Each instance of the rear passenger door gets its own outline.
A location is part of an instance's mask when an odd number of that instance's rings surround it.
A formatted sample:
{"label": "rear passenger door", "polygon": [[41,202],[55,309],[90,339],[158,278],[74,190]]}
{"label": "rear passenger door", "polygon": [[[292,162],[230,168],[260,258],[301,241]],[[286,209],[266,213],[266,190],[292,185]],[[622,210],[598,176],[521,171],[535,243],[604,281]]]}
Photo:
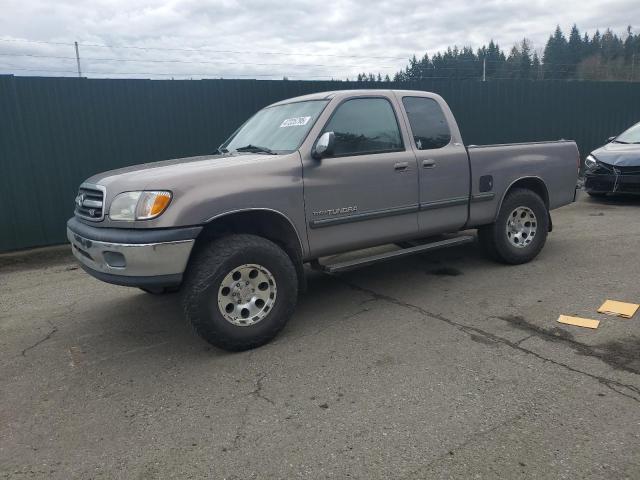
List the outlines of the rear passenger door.
{"label": "rear passenger door", "polygon": [[437,99],[424,96],[402,96],[402,101],[411,135],[411,143],[416,156],[419,173],[419,205],[418,222],[421,235],[427,235],[458,231],[467,221],[470,183],[470,175],[468,157],[466,150],[462,143],[457,127],[452,128],[453,118],[448,108],[444,111]]}
{"label": "rear passenger door", "polygon": [[327,132],[334,132],[335,140],[334,155],[318,160],[314,159],[307,153],[303,161],[305,204],[310,250],[315,255],[325,255],[382,243],[399,238],[415,236],[417,232],[418,182],[415,157],[408,143],[408,136],[400,128],[399,106],[391,95],[347,98],[339,102],[316,138]]}

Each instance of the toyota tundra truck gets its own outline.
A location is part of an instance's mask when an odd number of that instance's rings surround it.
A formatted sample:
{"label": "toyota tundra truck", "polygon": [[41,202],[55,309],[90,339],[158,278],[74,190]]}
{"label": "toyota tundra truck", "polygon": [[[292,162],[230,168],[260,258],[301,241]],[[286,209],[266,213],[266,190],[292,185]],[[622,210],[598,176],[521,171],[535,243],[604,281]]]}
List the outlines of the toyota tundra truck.
{"label": "toyota tundra truck", "polygon": [[[149,163],[96,174],[80,186],[75,202],[75,215],[67,222],[67,235],[76,258],[87,273],[102,281],[158,293],[180,290],[185,315],[196,331],[210,343],[231,351],[257,347],[274,338],[293,314],[299,292],[305,289],[305,263],[331,274],[403,256],[476,241],[468,231],[475,228],[480,246],[493,259],[508,264],[521,264],[534,259],[542,249],[552,225],[549,211],[574,201],[579,162],[577,144],[568,140],[465,147],[451,109],[439,95],[422,91],[354,90],[318,93],[277,102],[257,112],[223,143],[216,154]],[[358,250],[364,255],[343,255],[341,261],[327,262],[327,257]],[[394,245],[394,249],[370,249],[384,244]]]}

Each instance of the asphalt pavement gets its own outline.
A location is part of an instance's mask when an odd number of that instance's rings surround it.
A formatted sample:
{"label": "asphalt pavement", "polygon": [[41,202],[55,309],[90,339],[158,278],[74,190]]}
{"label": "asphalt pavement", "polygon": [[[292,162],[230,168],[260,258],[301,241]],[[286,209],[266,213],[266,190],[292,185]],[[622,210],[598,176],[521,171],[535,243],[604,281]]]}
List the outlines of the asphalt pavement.
{"label": "asphalt pavement", "polygon": [[[508,479],[640,478],[640,312],[631,321],[595,313],[605,298],[640,303],[640,200],[621,199],[596,201],[582,195],[576,203],[553,212],[554,229],[540,257],[525,266],[504,266],[485,259],[474,245],[407,258],[335,276],[309,272],[309,291],[301,297],[295,316],[274,342],[250,352],[230,353],[214,349],[194,334],[183,319],[177,295],[158,296],[98,282],[79,269],[65,247],[0,257],[0,478],[112,479],[217,478]],[[598,330],[592,330],[556,323],[559,313],[602,320]]]}

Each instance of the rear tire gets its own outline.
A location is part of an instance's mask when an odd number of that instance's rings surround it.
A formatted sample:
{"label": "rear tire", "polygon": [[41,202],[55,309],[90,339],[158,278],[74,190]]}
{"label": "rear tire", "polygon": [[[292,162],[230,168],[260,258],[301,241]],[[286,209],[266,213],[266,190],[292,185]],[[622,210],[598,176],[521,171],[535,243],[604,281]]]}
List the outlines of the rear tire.
{"label": "rear tire", "polygon": [[218,239],[205,246],[191,261],[183,288],[183,309],[194,330],[208,342],[220,348],[231,351],[247,350],[265,344],[277,335],[292,315],[297,302],[298,284],[296,270],[289,256],[273,242],[255,235],[237,234]]}
{"label": "rear tire", "polygon": [[533,191],[526,189],[515,189],[508,193],[503,202],[495,222],[490,225],[484,226],[478,229],[478,236],[481,247],[489,257],[497,261],[508,264],[520,264],[528,262],[537,256],[545,244],[549,228],[549,213],[542,199]]}

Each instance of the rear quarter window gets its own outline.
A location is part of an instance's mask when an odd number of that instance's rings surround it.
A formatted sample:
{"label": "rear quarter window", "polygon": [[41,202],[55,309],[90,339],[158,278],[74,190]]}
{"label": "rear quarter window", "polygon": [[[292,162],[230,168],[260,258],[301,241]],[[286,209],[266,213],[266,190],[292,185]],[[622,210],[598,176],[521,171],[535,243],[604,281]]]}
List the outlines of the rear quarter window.
{"label": "rear quarter window", "polygon": [[409,120],[412,133],[416,147],[421,150],[441,148],[449,144],[451,140],[451,133],[443,111],[438,103],[434,99],[423,97],[403,97],[402,101]]}

